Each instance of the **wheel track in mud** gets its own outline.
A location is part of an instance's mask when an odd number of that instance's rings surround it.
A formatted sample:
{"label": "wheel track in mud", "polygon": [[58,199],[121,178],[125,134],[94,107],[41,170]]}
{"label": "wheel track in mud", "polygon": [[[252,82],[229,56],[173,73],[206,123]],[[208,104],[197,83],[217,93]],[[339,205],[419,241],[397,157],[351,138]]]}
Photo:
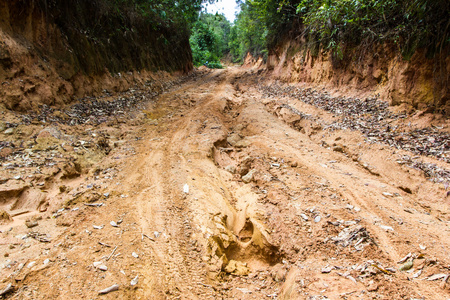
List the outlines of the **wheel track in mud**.
{"label": "wheel track in mud", "polygon": [[[187,123],[191,121],[188,116],[170,125],[166,132],[173,132],[169,135],[164,135],[150,154],[141,159],[141,165],[138,169],[142,191],[135,205],[140,217],[140,225],[144,234],[151,234],[155,241],[148,242],[152,254],[151,258],[152,264],[149,271],[143,271],[148,274],[147,278],[154,278],[155,274],[164,282],[156,284],[156,288],[165,291],[165,297],[177,299],[202,299],[213,298],[214,290],[208,283],[204,282],[206,278],[206,267],[201,263],[202,259],[201,254],[190,239],[194,230],[191,213],[185,202],[186,196],[181,193],[181,182],[175,183],[178,174],[173,174],[184,169],[179,166],[180,155],[178,146],[186,133]],[[199,86],[191,85],[182,89],[184,91],[192,89],[197,89],[215,79],[214,75]],[[162,102],[171,97],[172,92],[163,96]],[[153,231],[158,231],[161,235],[157,237],[153,237]],[[195,109],[188,115],[195,115]],[[209,92],[204,98],[210,96]],[[180,90],[173,93],[180,93]],[[151,282],[147,285],[155,284]]]}

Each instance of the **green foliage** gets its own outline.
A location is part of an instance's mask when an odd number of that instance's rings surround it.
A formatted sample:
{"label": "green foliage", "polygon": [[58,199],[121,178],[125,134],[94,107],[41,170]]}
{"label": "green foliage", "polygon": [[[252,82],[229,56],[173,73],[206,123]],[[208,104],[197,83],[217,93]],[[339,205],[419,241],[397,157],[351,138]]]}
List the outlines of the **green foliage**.
{"label": "green foliage", "polygon": [[204,64],[211,68],[223,68],[219,59],[229,52],[228,43],[228,38],[231,26],[230,23],[223,15],[202,13],[200,16],[198,21],[193,25],[190,42],[193,58],[193,62],[196,67]]}
{"label": "green foliage", "polygon": [[287,31],[298,17],[296,13],[296,7],[299,1],[289,0],[278,1],[274,0],[248,0],[244,2],[240,2],[241,11],[238,15],[234,25],[231,30],[229,45],[231,55],[234,61],[242,61],[246,54],[250,53],[254,56],[260,56],[267,57],[268,49],[277,42],[279,37]]}
{"label": "green foliage", "polygon": [[450,4],[449,0],[320,0],[302,0],[297,7],[297,12],[301,15],[306,28],[305,32],[311,42],[320,42],[323,48],[332,50],[337,56],[342,58],[342,44],[359,45],[371,45],[375,42],[383,42],[387,41],[396,43],[406,59],[411,56],[418,47],[424,47],[433,52],[448,43],[449,36],[448,32]]}

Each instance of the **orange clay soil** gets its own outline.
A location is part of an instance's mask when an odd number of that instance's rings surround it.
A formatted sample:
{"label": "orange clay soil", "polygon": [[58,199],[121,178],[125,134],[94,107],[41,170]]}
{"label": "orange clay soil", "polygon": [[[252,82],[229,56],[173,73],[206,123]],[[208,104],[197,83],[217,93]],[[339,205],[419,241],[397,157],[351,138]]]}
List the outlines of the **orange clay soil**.
{"label": "orange clay soil", "polygon": [[[291,98],[264,97],[248,77],[255,71],[231,67],[226,70],[204,71],[153,99],[144,101],[144,106],[127,112],[125,117],[101,124],[69,125],[32,123],[21,131],[22,136],[1,134],[2,140],[23,139],[25,149],[14,165],[13,155],[3,148],[0,187],[0,207],[3,211],[0,222],[0,292],[10,299],[450,299],[448,276],[450,264],[450,202],[445,185],[428,180],[422,172],[397,163],[399,155],[409,153],[381,144],[368,144],[360,132],[345,130],[326,131],[321,124],[336,119],[329,113]],[[296,116],[283,109],[283,102],[314,118],[302,120],[301,130],[291,125]],[[25,164],[27,156],[31,163],[47,155],[56,163],[33,169],[33,164]],[[424,156],[426,161],[448,169],[448,163]],[[27,135],[34,132],[40,137],[27,146]],[[5,110],[2,114],[10,121],[20,117]],[[443,131],[449,128],[445,120],[438,124]],[[415,122],[410,117],[400,122]],[[114,285],[111,291],[98,292]]]}

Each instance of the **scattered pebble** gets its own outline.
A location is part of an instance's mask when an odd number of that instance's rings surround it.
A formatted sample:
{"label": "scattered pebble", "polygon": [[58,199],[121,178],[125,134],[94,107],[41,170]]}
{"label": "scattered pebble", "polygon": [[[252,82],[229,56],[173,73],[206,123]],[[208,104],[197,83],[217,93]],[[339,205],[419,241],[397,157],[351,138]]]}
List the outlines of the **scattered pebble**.
{"label": "scattered pebble", "polygon": [[101,294],[107,294],[111,292],[116,291],[119,289],[119,285],[117,284],[115,284],[109,287],[99,291],[98,293]]}
{"label": "scattered pebble", "polygon": [[133,286],[137,285],[139,277],[138,275],[132,279],[130,283],[131,286]]}

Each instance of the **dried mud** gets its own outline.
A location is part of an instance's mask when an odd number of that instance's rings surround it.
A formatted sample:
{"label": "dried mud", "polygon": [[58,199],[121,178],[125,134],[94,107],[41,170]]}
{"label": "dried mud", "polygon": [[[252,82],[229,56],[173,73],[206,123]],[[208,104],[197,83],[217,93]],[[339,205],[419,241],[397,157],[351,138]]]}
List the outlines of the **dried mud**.
{"label": "dried mud", "polygon": [[[8,126],[1,134],[0,223],[0,298],[23,299],[443,299],[449,298],[450,244],[448,178],[432,181],[424,170],[399,162],[399,157],[418,156],[409,149],[371,142],[364,131],[329,124],[341,124],[342,115],[305,101],[305,95],[296,96],[286,92],[286,86],[274,86],[258,78],[258,70],[229,68],[225,70],[202,70],[169,86],[158,96],[143,88],[136,88],[123,95],[111,95],[105,99],[87,99],[64,111],[49,110],[39,115],[22,115],[2,110]],[[399,129],[421,128],[429,114],[416,112],[394,120]],[[448,171],[448,146],[439,156],[427,151],[419,160]],[[434,119],[436,135],[448,134],[448,120]]]}

